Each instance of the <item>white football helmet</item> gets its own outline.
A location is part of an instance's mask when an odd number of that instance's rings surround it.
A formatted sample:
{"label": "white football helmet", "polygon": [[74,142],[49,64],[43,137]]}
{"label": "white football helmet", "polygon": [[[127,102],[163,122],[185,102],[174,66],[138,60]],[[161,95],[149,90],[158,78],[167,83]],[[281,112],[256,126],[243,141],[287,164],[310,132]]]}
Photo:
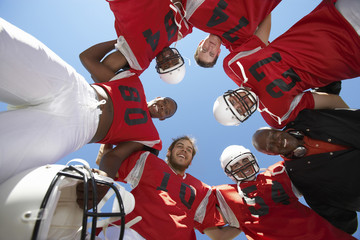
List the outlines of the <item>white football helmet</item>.
{"label": "white football helmet", "polygon": [[[218,97],[214,103],[213,108],[213,113],[216,120],[223,125],[228,126],[236,126],[243,122],[253,114],[257,109],[258,104],[257,95],[253,92],[244,88],[240,88],[235,90],[230,90],[226,92],[221,96]],[[232,105],[235,103],[237,106]],[[244,111],[240,110],[244,108]]]}
{"label": "white football helmet", "polygon": [[[134,196],[119,185],[115,186],[112,179],[94,174],[85,161],[80,159],[75,161],[81,162],[86,165],[47,165],[23,171],[9,179],[0,185],[0,214],[1,224],[0,226],[1,238],[6,239],[88,239],[95,239],[95,234],[96,228],[103,227],[107,227],[108,224],[121,218],[125,224],[125,215],[133,210],[135,203]],[[96,189],[91,187],[98,183],[106,185],[110,187],[108,194],[115,193],[112,212],[99,212],[109,198],[109,194],[105,196],[102,201],[98,205],[96,200],[93,208],[90,210],[86,203],[82,210],[77,204],[76,185],[83,180],[85,201],[87,202],[88,196],[88,189],[91,188],[94,196],[96,195]],[[122,239],[124,232],[124,224],[122,224],[122,230],[118,239]],[[89,230],[91,227],[91,235]],[[89,217],[91,221],[88,222]]]}
{"label": "white football helmet", "polygon": [[171,84],[176,84],[182,81],[185,75],[186,70],[185,67],[184,60],[176,48],[166,48],[161,52],[157,55],[156,60],[157,64],[156,65],[156,69],[161,79],[165,82]]}
{"label": "white football helmet", "polygon": [[254,155],[249,150],[242,146],[238,145],[231,145],[224,149],[220,157],[220,161],[222,169],[223,169],[227,176],[231,178],[235,183],[244,181],[249,180],[253,180],[260,169],[258,165],[257,161]]}

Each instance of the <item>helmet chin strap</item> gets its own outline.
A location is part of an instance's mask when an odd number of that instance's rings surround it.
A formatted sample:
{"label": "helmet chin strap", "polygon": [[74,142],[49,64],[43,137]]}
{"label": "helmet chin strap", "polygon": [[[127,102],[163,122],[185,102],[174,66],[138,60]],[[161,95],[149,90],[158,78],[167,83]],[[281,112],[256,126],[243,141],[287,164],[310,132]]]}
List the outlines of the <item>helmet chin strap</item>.
{"label": "helmet chin strap", "polygon": [[238,181],[237,183],[237,187],[238,193],[241,198],[244,198],[244,193],[242,192],[240,184],[241,182]]}
{"label": "helmet chin strap", "polygon": [[[252,206],[256,204],[255,198],[251,198],[247,197],[241,189],[241,185],[240,187],[241,182],[239,180],[237,183],[237,188],[239,196],[247,203],[245,204],[252,205]],[[256,179],[257,175],[255,175],[250,179],[252,180],[248,179],[250,180],[244,180],[247,181],[254,181]],[[265,168],[260,168],[259,172],[262,171],[268,170]],[[258,216],[251,214],[254,216],[258,217]]]}
{"label": "helmet chin strap", "polygon": [[[237,181],[237,187],[238,193],[241,198],[250,199],[252,198],[250,198],[246,197],[241,189],[240,183],[241,184],[242,182],[251,181],[257,180],[256,179],[257,175],[252,176],[250,179],[243,180],[245,181]],[[261,171],[267,170],[264,168],[260,168],[260,172]],[[247,203],[249,203],[248,200]]]}
{"label": "helmet chin strap", "polygon": [[[189,66],[191,66],[191,62],[190,58],[188,58],[185,56],[182,57],[187,60],[189,64]],[[184,62],[184,64],[185,64],[185,63]]]}
{"label": "helmet chin strap", "polygon": [[[259,100],[259,106],[257,110],[261,113],[262,112],[267,112],[273,119],[277,121],[280,126],[282,122],[282,119],[278,116],[269,111],[268,108],[266,108],[264,104]],[[260,109],[260,103],[265,107],[262,109]]]}
{"label": "helmet chin strap", "polygon": [[241,189],[240,183],[242,182],[238,182],[237,184],[237,188],[239,196],[243,199],[244,199],[247,204],[250,205],[255,205],[255,198],[250,198],[245,195]]}
{"label": "helmet chin strap", "polygon": [[242,65],[238,60],[236,63],[239,67],[241,71],[243,78],[243,83],[246,83],[248,80],[247,75],[246,77],[245,71]]}

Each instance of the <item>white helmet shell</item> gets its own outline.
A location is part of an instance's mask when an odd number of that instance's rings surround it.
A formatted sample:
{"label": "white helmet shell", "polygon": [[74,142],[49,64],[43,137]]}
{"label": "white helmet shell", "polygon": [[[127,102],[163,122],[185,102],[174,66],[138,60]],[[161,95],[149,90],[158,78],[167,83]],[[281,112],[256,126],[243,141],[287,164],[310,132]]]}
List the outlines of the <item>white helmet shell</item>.
{"label": "white helmet shell", "polygon": [[[257,96],[254,92],[242,87],[235,90],[230,90],[224,93],[222,96],[218,97],[214,104],[213,109],[213,113],[217,121],[222,124],[226,126],[236,126],[243,122],[253,114],[257,109],[258,103]],[[238,106],[240,105],[244,112],[240,112],[229,102],[231,97],[235,103],[236,101]]]}
{"label": "white helmet shell", "polygon": [[233,113],[229,105],[226,103],[223,95],[222,95],[218,97],[214,103],[213,108],[213,114],[216,120],[221,124],[225,126],[236,126],[240,124],[241,123],[236,117]]}
{"label": "white helmet shell", "polygon": [[[260,169],[258,165],[255,157],[251,152],[250,150],[240,145],[230,145],[224,149],[220,157],[220,161],[222,169],[223,169],[227,176],[231,178],[235,183],[251,179],[258,173]],[[243,170],[244,169],[249,168],[247,167],[251,165],[252,165],[254,170],[252,174],[247,176],[248,175],[244,174],[245,177],[241,177],[237,174]],[[246,157],[249,161],[249,163],[235,170],[232,170],[231,166],[234,166],[233,165],[241,160],[246,159]]]}
{"label": "white helmet shell", "polygon": [[[169,84],[177,84],[182,81],[185,75],[186,70],[185,67],[184,60],[176,48],[166,48],[160,53],[159,53],[156,59],[156,67],[155,67],[161,79],[165,82]],[[163,68],[165,64],[166,68]]]}
{"label": "white helmet shell", "polygon": [[163,73],[159,73],[160,78],[165,82],[169,84],[177,84],[181,82],[184,78],[186,70],[185,68],[185,64],[184,64],[181,66],[176,68],[174,67],[170,68],[170,69],[174,68],[176,69],[169,71],[171,72]]}
{"label": "white helmet shell", "polygon": [[[0,221],[1,219],[0,231],[3,239],[80,239],[81,231],[84,228],[83,223],[84,210],[78,207],[76,200],[76,187],[82,176],[73,168],[83,171],[83,166],[74,166],[57,165],[53,164],[26,170],[12,177],[0,185]],[[134,198],[131,193],[122,191],[120,194],[125,207],[125,213],[131,212],[134,207]],[[62,175],[61,173],[69,174],[71,176]],[[119,219],[119,217],[115,217],[112,221]],[[100,178],[102,182],[106,181]],[[98,213],[92,212],[96,215]]]}

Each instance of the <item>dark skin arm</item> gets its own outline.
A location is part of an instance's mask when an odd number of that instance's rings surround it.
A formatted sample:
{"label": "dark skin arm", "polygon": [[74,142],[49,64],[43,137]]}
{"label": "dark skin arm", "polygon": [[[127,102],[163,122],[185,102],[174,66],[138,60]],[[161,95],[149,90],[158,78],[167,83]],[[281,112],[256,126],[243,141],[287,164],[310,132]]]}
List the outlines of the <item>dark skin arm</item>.
{"label": "dark skin arm", "polygon": [[123,161],[130,156],[134,152],[142,150],[144,146],[143,144],[136,142],[125,142],[118,144],[115,148],[107,152],[103,155],[99,165],[99,169],[107,173],[108,177],[115,179],[117,173]]}
{"label": "dark skin arm", "polygon": [[127,61],[125,57],[118,51],[113,52],[108,55],[107,54],[115,49],[116,40],[110,40],[112,41],[103,42],[95,45],[87,49],[80,54],[79,57],[83,65],[88,71],[91,75],[91,76],[95,83],[107,82],[113,77],[114,77],[116,72],[127,65]]}
{"label": "dark skin arm", "polygon": [[99,165],[104,154],[112,150],[113,149],[113,145],[111,144],[101,144],[100,146],[96,160],[96,164]]}
{"label": "dark skin arm", "polygon": [[[76,187],[77,201],[78,206],[82,209],[83,209],[84,204],[85,200],[84,195],[85,190],[83,182],[79,182]],[[97,184],[96,188],[97,196],[97,202],[98,204],[101,200],[106,194],[109,188],[110,187],[101,184]],[[93,206],[93,190],[92,185],[90,182],[87,194],[88,196],[88,209],[91,209]],[[102,176],[106,176],[108,175],[104,172],[98,169],[92,169],[92,173],[97,174]]]}
{"label": "dark skin arm", "polygon": [[233,239],[238,235],[242,232],[241,231],[240,229],[228,226],[224,226],[226,227],[211,227],[204,230],[204,233],[208,236],[213,240],[218,240],[216,239],[222,240]]}
{"label": "dark skin arm", "polygon": [[[99,153],[98,157],[101,157],[101,160],[99,164],[99,170],[93,168],[93,172],[97,172],[101,175],[113,178],[114,180],[116,177],[116,175],[123,161],[129,157],[134,152],[142,150],[144,146],[143,144],[135,142],[125,142],[118,144],[113,150],[111,144],[105,144],[103,149],[101,149],[102,153]],[[82,182],[77,185],[77,202],[79,207],[82,208],[84,203],[84,188]],[[109,189],[109,187],[99,184],[97,186],[97,196],[98,202],[104,197]],[[88,198],[89,209],[91,209],[93,205],[92,193],[91,188],[88,194],[89,200]]]}

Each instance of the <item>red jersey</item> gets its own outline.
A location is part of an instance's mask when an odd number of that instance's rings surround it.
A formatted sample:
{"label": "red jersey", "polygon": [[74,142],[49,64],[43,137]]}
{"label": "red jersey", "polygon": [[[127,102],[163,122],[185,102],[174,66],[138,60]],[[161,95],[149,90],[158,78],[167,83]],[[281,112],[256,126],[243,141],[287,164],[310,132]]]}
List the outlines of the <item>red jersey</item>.
{"label": "red jersey", "polygon": [[336,228],[309,208],[299,202],[297,196],[293,193],[292,184],[281,161],[268,168],[265,172],[258,174],[256,180],[243,182],[241,183],[239,189],[236,184],[228,185],[222,185],[214,187],[224,218],[228,221],[229,225],[240,228],[246,235],[248,239],[273,240],[301,240],[305,239],[322,240],[355,239],[350,235]]}
{"label": "red jersey", "polygon": [[[116,45],[126,58],[131,68],[135,70],[140,74],[149,66],[151,62],[163,48],[170,46],[174,42],[178,40],[178,37],[183,37],[192,32],[192,28],[183,17],[183,13],[176,11],[171,1],[157,0],[144,0],[140,1],[126,0],[107,0],[115,17],[115,27],[120,43]],[[176,26],[178,22],[181,27]]]}
{"label": "red jersey", "polygon": [[141,151],[133,154],[123,162],[119,170],[119,180],[131,184],[133,190],[130,192],[134,195],[136,204],[134,209],[130,214],[126,215],[126,221],[129,221],[137,216],[142,216],[142,220],[130,227],[147,240],[156,240],[162,239],[177,240],[187,240],[196,239],[194,228],[195,226],[200,228],[200,230],[205,229],[209,224],[213,225],[216,199],[215,195],[211,194],[211,187],[198,180],[189,174],[182,176],[178,175],[169,167],[165,161],[148,152]]}
{"label": "red jersey", "polygon": [[318,7],[266,47],[248,55],[244,54],[243,49],[239,48],[224,59],[224,70],[231,79],[240,86],[248,87],[259,96],[259,109],[266,122],[271,126],[277,128],[282,128],[289,122],[294,120],[300,111],[307,108],[314,109],[314,101],[311,93],[307,92],[302,95],[305,90],[315,87],[325,86],[332,82],[360,76],[360,37],[353,28],[331,3],[322,2]]}
{"label": "red jersey", "polygon": [[231,51],[236,47],[240,45],[253,35],[259,25],[271,12],[280,2],[282,0],[205,0],[207,1],[199,0],[186,0],[186,17],[193,26],[203,31],[216,35],[220,37],[224,46]]}
{"label": "red jersey", "polygon": [[162,144],[157,130],[153,122],[149,112],[143,86],[138,76],[134,74],[129,76],[125,74],[129,71],[123,72],[115,76],[111,81],[104,83],[96,83],[96,85],[103,87],[110,97],[113,103],[114,115],[112,124],[105,138],[97,143],[108,144],[116,144],[127,141],[134,141],[143,143],[145,145],[161,151]]}

